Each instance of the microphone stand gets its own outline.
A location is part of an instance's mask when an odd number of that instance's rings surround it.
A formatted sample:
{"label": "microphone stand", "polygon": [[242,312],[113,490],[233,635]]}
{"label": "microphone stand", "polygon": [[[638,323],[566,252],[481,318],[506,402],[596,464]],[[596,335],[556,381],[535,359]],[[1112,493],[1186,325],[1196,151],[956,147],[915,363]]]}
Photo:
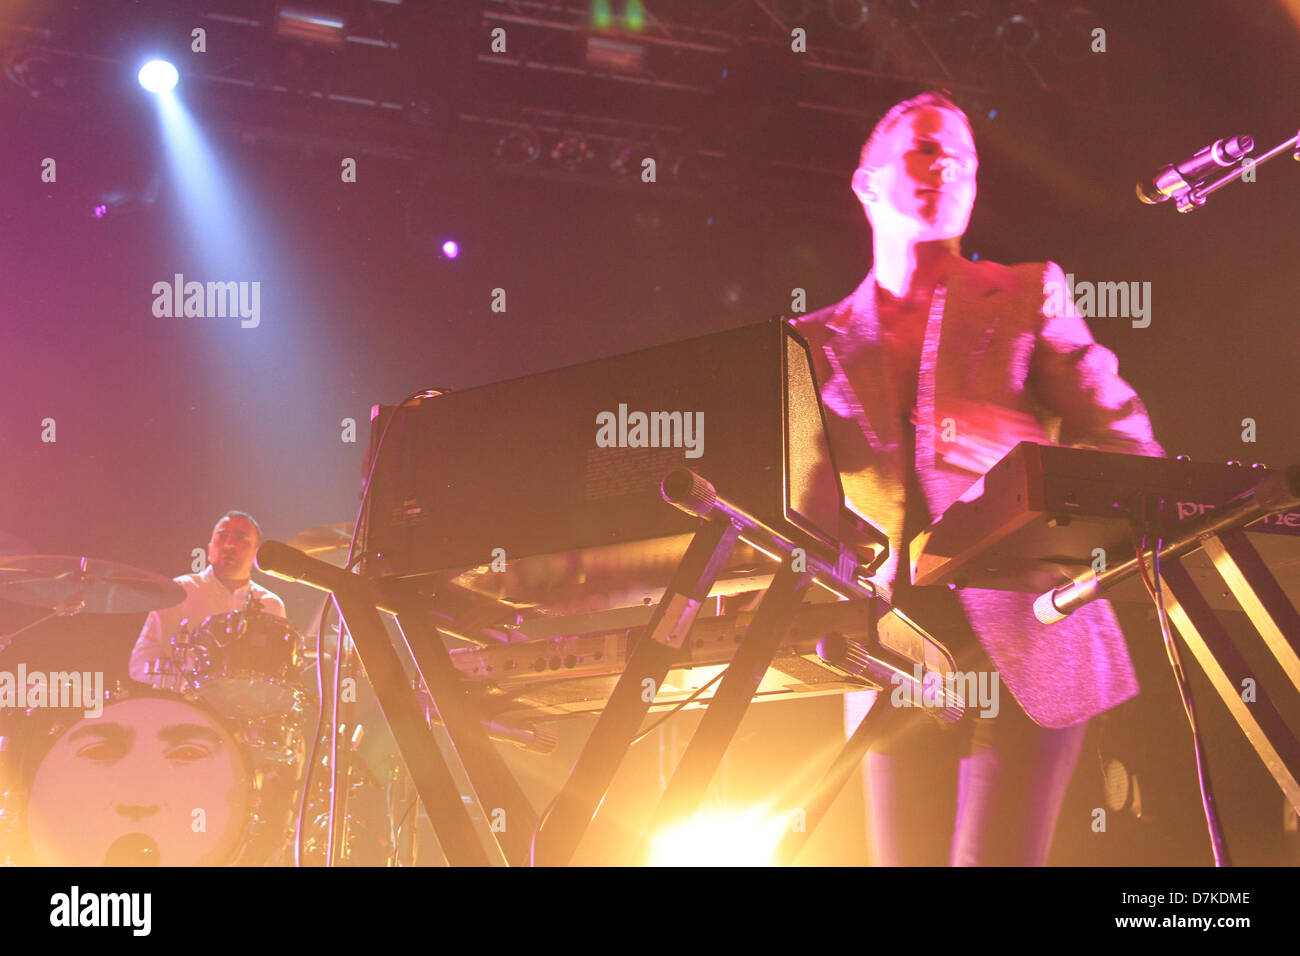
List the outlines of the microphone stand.
{"label": "microphone stand", "polygon": [[[1167,564],[1201,548],[1206,538],[1235,531],[1273,514],[1300,507],[1300,465],[1288,468],[1269,472],[1254,488],[1216,510],[1206,518],[1169,534],[1160,547],[1150,549],[1154,562]],[[1141,573],[1144,562],[1149,563],[1145,551],[1141,557],[1135,556],[1100,573],[1088,570],[1064,584],[1037,596],[1033,606],[1035,615],[1042,624],[1052,624],[1064,619],[1075,610],[1100,598],[1120,583]]]}
{"label": "microphone stand", "polygon": [[54,607],[49,613],[6,635],[0,635],[0,652],[4,652],[17,637],[57,617],[69,617],[74,616],[83,611],[86,606],[84,592],[78,591]]}
{"label": "microphone stand", "polygon": [[1243,157],[1240,165],[1234,166],[1230,172],[1209,183],[1187,184],[1180,186],[1171,193],[1179,212],[1187,212],[1204,205],[1208,196],[1236,180],[1241,179],[1244,169],[1257,167],[1290,149],[1294,149],[1293,158],[1300,163],[1300,133],[1287,139],[1257,158]]}

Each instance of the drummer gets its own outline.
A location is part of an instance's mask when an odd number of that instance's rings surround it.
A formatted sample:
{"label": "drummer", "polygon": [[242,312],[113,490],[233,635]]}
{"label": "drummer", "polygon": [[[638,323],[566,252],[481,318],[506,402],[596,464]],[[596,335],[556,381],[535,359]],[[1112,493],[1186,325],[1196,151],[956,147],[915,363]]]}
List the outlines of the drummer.
{"label": "drummer", "polygon": [[179,605],[150,613],[131,653],[129,671],[131,679],[159,686],[159,662],[167,655],[170,640],[187,618],[193,628],[209,617],[244,610],[252,597],[254,606],[260,602],[260,612],[286,618],[285,606],[281,598],[269,590],[250,580],[255,555],[262,538],[260,527],[252,516],[242,511],[232,510],[224,514],[214,527],[207,550],[208,566],[200,573],[180,576],[174,580],[185,589],[186,597]]}

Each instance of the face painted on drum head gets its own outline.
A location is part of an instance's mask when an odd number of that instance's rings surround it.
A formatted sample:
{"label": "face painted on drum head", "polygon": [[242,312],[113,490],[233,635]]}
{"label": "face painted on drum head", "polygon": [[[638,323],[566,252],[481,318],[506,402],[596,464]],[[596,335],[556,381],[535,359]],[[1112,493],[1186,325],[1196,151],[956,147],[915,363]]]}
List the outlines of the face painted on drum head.
{"label": "face painted on drum head", "polygon": [[157,865],[222,865],[233,855],[237,833],[248,816],[249,773],[230,733],[203,709],[178,699],[151,695],[108,704],[100,718],[82,720],[63,733],[42,760],[33,779],[27,811],[27,829],[38,863],[53,865],[99,866],[123,837],[142,845],[157,844]]}

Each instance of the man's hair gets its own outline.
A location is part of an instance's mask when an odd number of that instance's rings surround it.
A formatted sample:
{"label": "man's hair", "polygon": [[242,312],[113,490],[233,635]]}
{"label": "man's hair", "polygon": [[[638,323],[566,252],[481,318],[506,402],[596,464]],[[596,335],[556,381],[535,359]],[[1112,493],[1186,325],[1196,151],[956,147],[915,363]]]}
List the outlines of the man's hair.
{"label": "man's hair", "polygon": [[925,92],[900,102],[891,107],[876,125],[862,147],[859,160],[859,168],[866,168],[873,148],[889,133],[905,114],[921,109],[932,108],[949,111],[960,117],[972,133],[970,121],[965,112],[952,101],[944,91],[933,90]]}
{"label": "man's hair", "polygon": [[229,510],[219,518],[217,524],[222,520],[229,517],[234,517],[241,518],[249,522],[253,527],[257,535],[257,539],[259,543],[263,540],[262,530],[258,522],[251,515],[246,512],[238,510]]}

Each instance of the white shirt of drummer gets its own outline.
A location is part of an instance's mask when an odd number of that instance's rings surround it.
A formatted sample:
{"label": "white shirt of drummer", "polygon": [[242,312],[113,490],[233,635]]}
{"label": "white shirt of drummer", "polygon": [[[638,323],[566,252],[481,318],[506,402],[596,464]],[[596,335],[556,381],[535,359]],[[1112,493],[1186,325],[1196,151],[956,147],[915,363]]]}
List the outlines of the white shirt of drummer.
{"label": "white shirt of drummer", "polygon": [[129,668],[130,677],[134,680],[157,685],[155,662],[162,658],[173,634],[177,632],[185,620],[194,628],[211,616],[244,610],[250,591],[261,600],[263,613],[287,617],[282,598],[253,581],[234,591],[228,590],[209,565],[202,573],[179,576],[174,579],[186,592],[185,598],[179,605],[150,613],[131,653]]}

